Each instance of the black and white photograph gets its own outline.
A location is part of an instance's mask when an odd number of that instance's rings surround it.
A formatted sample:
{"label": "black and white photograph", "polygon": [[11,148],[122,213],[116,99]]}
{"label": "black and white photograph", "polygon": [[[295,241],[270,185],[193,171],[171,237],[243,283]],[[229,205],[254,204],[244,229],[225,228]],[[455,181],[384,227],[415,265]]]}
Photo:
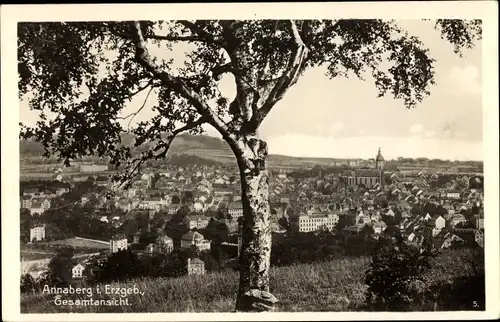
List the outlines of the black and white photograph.
{"label": "black and white photograph", "polygon": [[[453,316],[498,317],[498,135],[497,66],[498,44],[491,27],[498,31],[497,3],[490,1],[459,2],[395,4],[391,13],[391,3],[231,4],[226,10],[222,4],[138,5],[134,8],[120,5],[26,6],[2,6],[2,95],[9,90],[9,101],[2,100],[2,280],[10,284],[1,291],[18,310],[7,320],[52,317],[77,320],[82,312],[126,317],[131,314],[154,313],[159,320],[166,320],[169,313],[258,313],[279,317],[279,313],[339,313],[363,313],[366,320],[383,313],[454,312]],[[5,263],[15,263],[6,274]]]}

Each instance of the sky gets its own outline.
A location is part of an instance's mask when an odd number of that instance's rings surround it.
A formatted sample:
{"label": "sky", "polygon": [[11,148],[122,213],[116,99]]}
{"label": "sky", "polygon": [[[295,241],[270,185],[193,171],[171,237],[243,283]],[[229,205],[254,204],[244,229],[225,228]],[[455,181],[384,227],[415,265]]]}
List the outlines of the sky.
{"label": "sky", "polygon": [[[378,98],[374,82],[343,78],[329,79],[321,68],[309,69],[271,111],[261,126],[259,133],[268,143],[270,153],[302,157],[361,158],[374,158],[380,146],[385,159],[394,159],[398,157],[423,157],[456,160],[483,160],[482,134],[481,69],[481,43],[474,49],[465,51],[462,58],[453,52],[453,46],[440,38],[440,33],[433,28],[433,22],[405,20],[398,23],[413,35],[418,36],[430,50],[430,54],[435,60],[435,84],[431,89],[431,95],[411,111],[405,108],[402,101],[396,100],[390,96]],[[20,117],[22,122],[33,125],[37,118],[35,113],[30,112],[25,102],[20,103]],[[234,81],[227,76],[220,81],[220,89],[227,97],[234,97]],[[138,109],[145,99],[145,93],[139,96],[123,111],[124,116]],[[147,120],[153,115],[146,107],[132,122]],[[207,125],[207,134],[220,137],[216,130]],[[150,99],[147,105],[154,105],[154,98]],[[178,48],[181,57],[186,49]]]}

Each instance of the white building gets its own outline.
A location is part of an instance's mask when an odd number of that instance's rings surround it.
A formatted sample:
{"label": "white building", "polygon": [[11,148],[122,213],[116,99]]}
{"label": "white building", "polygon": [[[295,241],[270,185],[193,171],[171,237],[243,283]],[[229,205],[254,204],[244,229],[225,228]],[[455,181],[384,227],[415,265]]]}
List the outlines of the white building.
{"label": "white building", "polygon": [[40,200],[34,200],[36,199],[32,200],[29,210],[30,210],[30,214],[33,215],[37,214],[40,215],[45,211],[50,208],[51,203],[50,202],[48,199]]}
{"label": "white building", "polygon": [[188,275],[204,275],[205,273],[204,262],[201,260],[197,258],[192,259],[188,257],[187,266]]}
{"label": "white building", "polygon": [[290,225],[295,231],[302,232],[309,232],[316,231],[320,229],[328,229],[329,231],[333,230],[339,219],[338,214],[311,214],[309,215],[304,215],[294,216],[290,217]]}
{"label": "white building", "polygon": [[195,228],[197,229],[201,229],[206,228],[209,222],[209,218],[203,215],[192,215],[190,216],[186,216],[183,220],[184,223],[190,230]]}
{"label": "white building", "polygon": [[128,244],[127,239],[124,235],[118,234],[120,235],[115,235],[110,241],[110,249],[111,253],[115,253],[122,250],[126,250],[128,248]]}
{"label": "white building", "polygon": [[181,247],[184,248],[189,248],[193,246],[197,246],[200,251],[206,250],[210,250],[210,242],[204,238],[201,234],[195,231],[188,231],[181,239]]}
{"label": "white building", "polygon": [[231,202],[228,206],[228,214],[230,215],[233,220],[237,220],[238,218],[243,216],[243,207],[241,202]]}
{"label": "white building", "polygon": [[39,225],[30,229],[30,240],[31,242],[36,241],[41,241],[45,239],[45,226],[43,225]]}
{"label": "white building", "polygon": [[79,263],[73,267],[72,270],[72,277],[75,278],[81,278],[83,277],[83,273],[85,269],[85,267],[80,263]]}
{"label": "white building", "polygon": [[165,234],[160,236],[156,239],[156,246],[158,247],[158,251],[164,253],[170,253],[173,251],[174,247],[173,240]]}

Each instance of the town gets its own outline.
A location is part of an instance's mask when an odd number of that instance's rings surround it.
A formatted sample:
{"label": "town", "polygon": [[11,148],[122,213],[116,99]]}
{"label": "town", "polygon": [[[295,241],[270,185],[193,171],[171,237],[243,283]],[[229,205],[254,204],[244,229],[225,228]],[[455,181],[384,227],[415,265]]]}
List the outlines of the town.
{"label": "town", "polygon": [[[93,279],[91,275],[102,262],[121,253],[128,253],[143,259],[169,255],[177,251],[188,251],[176,267],[181,273],[166,273],[170,276],[201,274],[224,267],[236,267],[241,244],[239,229],[243,212],[237,168],[226,165],[166,165],[144,169],[129,189],[118,195],[109,195],[112,183],[108,165],[80,163],[79,174],[69,177],[59,168],[54,169],[51,180],[34,180],[21,182],[21,247],[22,275],[28,274],[36,279],[47,272],[51,256],[66,246],[72,246],[70,270],[72,279],[79,280]],[[372,160],[339,161],[326,168],[318,166],[307,169],[271,169],[270,198],[273,244],[272,263],[293,263],[292,259],[282,259],[287,255],[274,250],[274,244],[281,244],[288,239],[309,235],[332,234],[342,241],[344,248],[354,247],[350,239],[362,236],[375,240],[382,234],[397,231],[407,243],[423,243],[424,226],[431,225],[432,238],[437,248],[464,247],[472,244],[483,247],[484,222],[483,199],[483,178],[480,172],[459,173],[435,166],[421,169],[398,169],[393,161],[386,162],[380,147]],[[216,251],[218,264],[210,263]]]}

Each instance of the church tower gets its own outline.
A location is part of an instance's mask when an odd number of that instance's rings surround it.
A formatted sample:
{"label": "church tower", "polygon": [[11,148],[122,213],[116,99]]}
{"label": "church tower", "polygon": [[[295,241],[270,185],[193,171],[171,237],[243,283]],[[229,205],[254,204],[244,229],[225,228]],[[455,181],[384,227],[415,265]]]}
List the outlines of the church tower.
{"label": "church tower", "polygon": [[385,161],[381,153],[381,150],[379,146],[377,157],[376,155],[375,164],[376,169],[381,170],[383,170],[385,165]]}
{"label": "church tower", "polygon": [[384,187],[384,173],[385,161],[381,153],[381,151],[380,146],[375,160],[375,166],[378,171],[379,169],[379,181],[382,187]]}

